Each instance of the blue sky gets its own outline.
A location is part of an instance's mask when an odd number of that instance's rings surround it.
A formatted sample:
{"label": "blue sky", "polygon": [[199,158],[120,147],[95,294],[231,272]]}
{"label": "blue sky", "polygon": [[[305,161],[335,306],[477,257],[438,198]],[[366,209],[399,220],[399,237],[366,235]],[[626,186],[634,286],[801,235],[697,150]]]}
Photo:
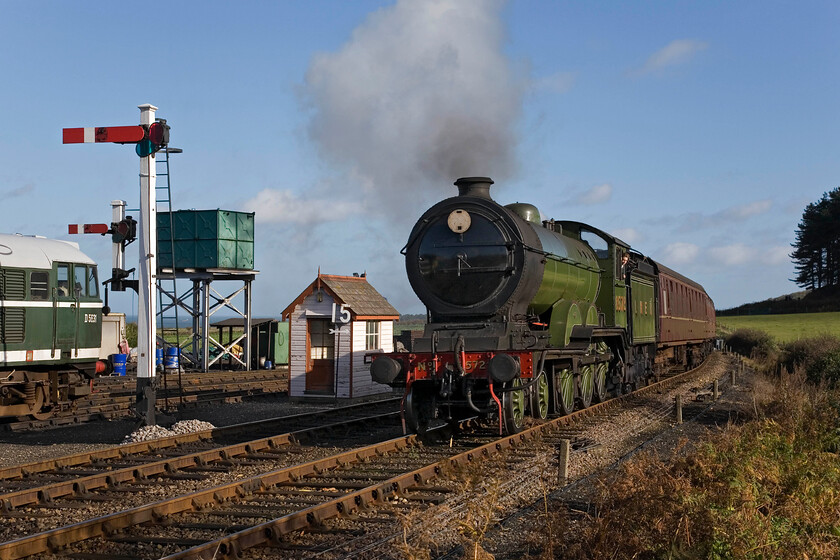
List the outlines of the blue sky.
{"label": "blue sky", "polygon": [[[838,173],[840,74],[838,70],[840,4],[833,2],[484,2],[444,1],[176,2],[163,6],[97,1],[80,3],[0,0],[0,91],[5,120],[0,139],[0,197],[4,230],[74,240],[106,270],[110,268],[110,242],[99,236],[68,236],[65,224],[110,221],[110,199],[125,198],[130,208],[139,205],[138,159],[130,145],[61,145],[61,128],[138,124],[140,103],[153,103],[171,126],[171,144],[185,151],[171,159],[174,207],[256,211],[255,316],[277,316],[318,273],[349,274],[366,271],[370,282],[404,314],[424,311],[407,284],[401,249],[415,220],[429,205],[456,192],[451,183],[461,175],[489,175],[497,181],[491,193],[498,202],[532,202],[546,218],[580,220],[620,236],[640,251],[703,284],[720,309],[796,291],[788,253],[804,206],[840,184]],[[132,313],[136,300],[124,295],[111,302],[118,310]]]}

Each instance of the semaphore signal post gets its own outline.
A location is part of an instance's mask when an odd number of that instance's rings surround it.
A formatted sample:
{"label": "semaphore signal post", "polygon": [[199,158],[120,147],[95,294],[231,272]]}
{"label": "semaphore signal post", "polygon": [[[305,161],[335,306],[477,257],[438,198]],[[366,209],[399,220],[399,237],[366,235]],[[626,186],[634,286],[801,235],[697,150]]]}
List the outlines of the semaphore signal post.
{"label": "semaphore signal post", "polygon": [[[130,143],[136,145],[136,152],[140,158],[139,257],[138,267],[139,277],[136,288],[138,292],[138,354],[136,396],[136,411],[146,425],[155,425],[155,375],[157,271],[156,253],[157,247],[155,193],[156,181],[155,152],[168,144],[169,128],[164,120],[155,119],[156,107],[148,103],[138,106],[141,112],[140,125],[111,127],[63,128],[63,143]],[[112,288],[119,290],[134,286],[125,279],[128,273],[121,266],[125,242],[120,231],[112,233],[114,244],[114,256],[111,282]],[[121,224],[125,218],[124,213],[116,223]],[[115,219],[120,208],[114,207]],[[83,226],[82,231],[89,229]]]}

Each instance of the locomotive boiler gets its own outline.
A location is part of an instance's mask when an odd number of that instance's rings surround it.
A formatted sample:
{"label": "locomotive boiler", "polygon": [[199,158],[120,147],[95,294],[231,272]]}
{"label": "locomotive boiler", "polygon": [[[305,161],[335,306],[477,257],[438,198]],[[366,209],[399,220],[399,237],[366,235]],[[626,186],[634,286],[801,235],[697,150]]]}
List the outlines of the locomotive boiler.
{"label": "locomotive boiler", "polygon": [[[408,428],[422,433],[435,419],[451,422],[474,416],[498,419],[500,432],[515,433],[521,429],[526,415],[544,419],[549,414],[564,414],[643,384],[659,371],[677,365],[687,366],[703,358],[714,333],[714,313],[711,301],[701,286],[632,250],[626,243],[594,227],[571,221],[542,220],[536,207],[521,202],[502,206],[490,197],[491,178],[471,177],[455,181],[460,194],[433,205],[416,223],[403,250],[409,283],[428,311],[428,322],[422,337],[416,340],[411,352],[372,355],[371,374],[375,381],[404,389],[403,414]],[[691,332],[686,332],[680,319],[691,320]],[[664,273],[673,286],[659,284]],[[669,296],[670,308],[662,307]]]}

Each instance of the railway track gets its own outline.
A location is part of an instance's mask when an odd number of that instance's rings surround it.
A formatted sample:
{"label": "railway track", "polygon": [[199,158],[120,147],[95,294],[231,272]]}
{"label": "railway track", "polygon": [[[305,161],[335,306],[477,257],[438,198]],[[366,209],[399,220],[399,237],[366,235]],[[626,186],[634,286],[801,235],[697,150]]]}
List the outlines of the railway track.
{"label": "railway track", "polygon": [[[215,450],[218,465],[236,470],[232,480],[210,486],[207,479],[185,491],[152,503],[122,508],[88,519],[35,532],[31,535],[0,544],[0,559],[52,554],[56,557],[91,558],[221,558],[255,554],[260,557],[340,557],[366,550],[380,557],[377,547],[386,546],[395,526],[412,514],[427,518],[426,510],[458,493],[458,471],[496,457],[505,466],[527,462],[558,441],[577,437],[580,449],[598,442],[585,443],[586,423],[596,422],[631,406],[658,422],[672,411],[660,403],[650,404],[646,396],[690,381],[699,374],[695,369],[627,395],[536,426],[510,437],[491,437],[487,429],[474,429],[449,440],[447,445],[426,446],[415,435],[394,438],[354,448],[344,444],[337,451],[316,457],[308,454],[311,450],[328,451],[323,447],[293,447],[299,459],[278,460],[287,446],[276,436],[241,444],[237,456]],[[72,504],[110,503],[115,497],[136,491],[136,483],[151,489],[165,480],[204,475],[212,466],[192,458],[192,463],[173,463],[153,480],[139,476],[126,484],[113,474],[94,490],[77,480],[67,500]],[[36,506],[17,507],[0,496],[8,514],[38,521],[33,515],[55,516],[55,512],[67,513],[69,506],[57,507],[52,495],[42,494]],[[258,472],[253,468],[260,462],[278,467]],[[112,472],[126,472],[136,467],[126,466]]]}
{"label": "railway track", "polygon": [[[168,379],[166,388],[161,384],[157,392],[157,409],[166,413],[185,408],[217,403],[235,403],[247,398],[271,396],[288,392],[288,374],[286,369],[240,372],[222,372],[192,373],[182,375],[181,389],[177,385],[177,380]],[[92,393],[88,396],[78,399],[65,408],[55,411],[50,417],[43,419],[8,419],[0,424],[0,428],[9,431],[23,431],[64,426],[105,419],[115,419],[133,415],[133,407],[136,401],[135,379],[131,377],[103,377],[94,381]]]}

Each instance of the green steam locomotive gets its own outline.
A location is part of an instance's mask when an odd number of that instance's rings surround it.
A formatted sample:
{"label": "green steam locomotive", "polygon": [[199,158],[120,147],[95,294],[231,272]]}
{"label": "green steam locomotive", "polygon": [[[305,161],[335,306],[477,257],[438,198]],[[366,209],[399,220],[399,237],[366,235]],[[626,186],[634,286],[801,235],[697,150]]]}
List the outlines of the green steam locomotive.
{"label": "green steam locomotive", "polygon": [[625,242],[593,226],[571,221],[542,221],[538,209],[530,204],[499,205],[488,194],[492,180],[482,176],[458,179],[459,196],[436,203],[418,220],[403,251],[410,285],[427,308],[428,322],[422,337],[415,340],[411,352],[370,355],[373,381],[404,389],[403,416],[409,429],[421,432],[437,419],[451,422],[470,417],[498,418],[500,432],[515,433],[521,429],[526,415],[544,419],[548,414],[565,414],[641,385],[667,369],[698,364],[712,348],[715,329],[714,305],[702,286],[634,250]]}

